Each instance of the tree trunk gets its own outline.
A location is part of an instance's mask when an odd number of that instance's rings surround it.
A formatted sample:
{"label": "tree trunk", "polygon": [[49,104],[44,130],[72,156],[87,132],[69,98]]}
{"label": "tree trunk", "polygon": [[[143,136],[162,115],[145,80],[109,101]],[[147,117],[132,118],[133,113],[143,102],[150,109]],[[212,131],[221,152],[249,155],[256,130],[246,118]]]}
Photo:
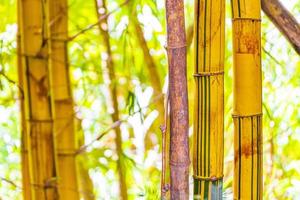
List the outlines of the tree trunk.
{"label": "tree trunk", "polygon": [[194,199],[206,199],[215,200],[222,199],[223,172],[224,132],[224,71],[225,31],[225,0],[195,0],[195,73],[194,75],[196,84],[195,99],[194,138],[194,156],[193,160],[194,174]]}
{"label": "tree trunk", "polygon": [[[119,113],[118,106],[119,108],[117,97],[117,80],[115,74],[115,68],[112,55],[109,35],[107,28],[108,28],[107,23],[107,17],[99,24],[99,29],[101,34],[103,43],[108,57],[106,61],[106,68],[108,69],[109,89],[111,101],[112,106],[114,111],[111,115],[113,122],[119,121]],[[116,139],[115,137],[115,143],[118,157],[117,162],[118,171],[119,175],[119,184],[120,196],[122,200],[128,200],[127,191],[127,187],[125,169],[123,158],[122,139],[121,131],[119,126],[115,128]],[[96,6],[97,15],[98,19],[106,15],[107,11],[105,0],[95,0]],[[106,12],[101,13],[98,11],[101,9]],[[107,70],[102,70],[105,71]]]}
{"label": "tree trunk", "polygon": [[69,77],[69,70],[67,50],[68,30],[68,9],[67,0],[50,0],[47,2],[48,16],[48,26],[49,30],[48,34],[49,38],[49,72],[51,87],[51,93],[52,109],[54,125],[54,135],[55,133],[58,172],[58,183],[59,199],[67,199],[78,200],[79,196],[77,184],[77,178],[75,156],[76,148],[74,126],[74,116],[73,101]]}
{"label": "tree trunk", "polygon": [[264,12],[275,25],[287,39],[293,47],[298,54],[300,55],[300,28],[299,24],[294,16],[277,0],[261,0],[261,2],[262,8]]}
{"label": "tree trunk", "polygon": [[262,83],[261,60],[261,18],[260,14],[261,8],[260,0],[250,0],[246,1],[232,0],[233,16],[233,49],[234,61],[233,80],[234,88],[233,92],[234,100],[233,112],[234,130],[234,199],[262,199],[262,185],[263,187],[262,168]]}
{"label": "tree trunk", "polygon": [[18,25],[17,40],[17,52],[18,74],[18,83],[20,87],[21,91],[19,91],[20,107],[21,137],[21,156],[22,178],[22,186],[23,192],[22,192],[24,200],[31,200],[30,181],[29,165],[28,150],[28,144],[27,140],[28,140],[26,128],[26,124],[24,94],[24,85],[23,76],[24,72],[23,71],[22,61],[21,50],[21,35],[20,31],[21,27],[21,21],[20,16],[21,18],[20,7],[20,1],[17,1],[17,14],[18,12],[17,21]]}
{"label": "tree trunk", "polygon": [[30,184],[32,199],[35,200],[50,200],[58,198],[56,184],[56,180],[57,176],[56,169],[54,141],[51,107],[51,96],[49,88],[48,72],[47,57],[48,57],[47,50],[46,28],[44,4],[44,1],[29,0],[24,1],[20,1],[21,34],[22,49],[21,53],[22,57],[22,78],[20,79],[24,84],[24,93],[25,107],[24,114],[26,118],[27,124],[26,123],[27,132],[30,174]]}
{"label": "tree trunk", "polygon": [[186,38],[184,18],[184,5],[183,0],[166,0],[166,7],[167,31],[167,45],[169,69],[169,87],[170,109],[170,130],[171,134],[170,141],[170,161],[171,183],[171,200],[179,199],[181,200],[189,198],[189,155],[188,132],[189,125],[188,122],[188,99],[187,88],[186,65]]}

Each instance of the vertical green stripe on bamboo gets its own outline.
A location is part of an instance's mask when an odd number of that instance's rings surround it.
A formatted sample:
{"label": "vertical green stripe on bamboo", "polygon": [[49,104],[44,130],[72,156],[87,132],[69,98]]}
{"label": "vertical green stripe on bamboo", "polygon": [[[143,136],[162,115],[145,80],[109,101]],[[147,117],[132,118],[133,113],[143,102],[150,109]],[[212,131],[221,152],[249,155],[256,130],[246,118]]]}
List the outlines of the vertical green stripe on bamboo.
{"label": "vertical green stripe on bamboo", "polygon": [[233,112],[234,128],[234,199],[250,199],[255,200],[262,199],[262,89],[261,66],[261,52],[260,33],[261,29],[260,20],[260,0],[232,0],[233,16],[233,47],[234,65],[233,76],[234,88],[233,92],[234,100]]}
{"label": "vertical green stripe on bamboo", "polygon": [[224,99],[224,54],[225,20],[225,0],[220,0],[216,1],[210,0],[196,0],[195,3],[195,66],[195,77],[196,89],[195,93],[194,134],[194,149],[193,156],[194,178],[194,199],[222,199],[223,171],[223,155],[224,107],[223,103]]}

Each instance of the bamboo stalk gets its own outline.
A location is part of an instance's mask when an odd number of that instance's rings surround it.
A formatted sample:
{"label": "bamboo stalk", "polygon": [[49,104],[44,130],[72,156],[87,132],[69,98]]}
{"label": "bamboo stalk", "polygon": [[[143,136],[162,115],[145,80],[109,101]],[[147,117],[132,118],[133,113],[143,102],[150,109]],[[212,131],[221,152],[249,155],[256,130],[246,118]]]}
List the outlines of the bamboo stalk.
{"label": "bamboo stalk", "polygon": [[[154,90],[154,96],[156,96],[162,93],[162,86],[160,76],[159,74],[157,65],[156,65],[154,60],[150,53],[150,51],[141,26],[137,18],[137,14],[135,10],[132,13],[131,20],[133,23],[135,31],[139,45],[143,52],[145,63],[148,70],[150,81],[152,86]],[[158,100],[156,106],[159,113],[158,120],[158,122],[160,125],[164,123],[164,105],[163,100]]]}
{"label": "bamboo stalk", "polygon": [[[109,34],[107,28],[107,9],[106,5],[105,0],[95,0],[97,17],[99,19],[104,16],[106,16],[104,20],[99,24],[99,28],[102,38],[103,43],[108,57],[106,61],[106,68],[108,69],[109,89],[111,101],[112,106],[114,111],[111,115],[111,117],[114,122],[119,121],[119,112],[118,108],[119,106],[117,98],[117,80],[115,74],[115,66],[113,60],[111,49]],[[123,161],[122,137],[120,128],[119,126],[115,128],[116,139],[115,137],[116,150],[118,157],[117,162],[119,178],[119,182],[120,198],[123,200],[128,200],[127,190],[126,175],[125,167]],[[100,14],[99,10],[103,10],[104,12]]]}
{"label": "bamboo stalk", "polygon": [[189,199],[189,155],[188,132],[188,98],[187,89],[186,66],[186,38],[184,18],[184,4],[183,0],[166,0],[167,37],[167,46],[169,69],[169,87],[170,109],[170,161],[171,183],[171,199]]}
{"label": "bamboo stalk", "polygon": [[224,41],[225,35],[225,0],[195,0],[195,73],[194,75],[196,84],[195,99],[194,134],[194,146],[193,150],[194,156],[193,160],[194,174],[194,199],[208,199],[215,200],[222,199],[223,171],[224,133],[224,53],[225,45]]}
{"label": "bamboo stalk", "polygon": [[76,145],[75,141],[74,118],[73,100],[69,77],[69,71],[67,47],[68,35],[68,7],[67,0],[47,0],[48,21],[49,53],[49,72],[51,87],[51,95],[53,119],[54,123],[54,135],[55,133],[58,172],[58,190],[60,199],[70,199],[75,200],[79,199],[79,196],[77,182],[77,175],[75,157]]}
{"label": "bamboo stalk", "polygon": [[[77,164],[79,188],[80,193],[83,200],[94,200],[95,198],[95,196],[93,192],[93,183],[90,177],[88,172],[88,168],[86,167],[86,163],[88,159],[88,155],[85,153],[81,154],[79,154],[77,158]],[[81,120],[77,119],[76,122],[77,126],[76,130],[78,133],[78,147],[80,147],[84,145],[85,138],[84,136],[84,132],[81,125]]]}
{"label": "bamboo stalk", "polygon": [[18,75],[18,83],[20,87],[21,91],[19,91],[20,101],[20,108],[21,136],[21,157],[22,177],[23,199],[26,200],[30,200],[31,198],[30,183],[29,164],[28,151],[28,147],[26,125],[25,109],[24,94],[24,88],[23,73],[24,75],[22,63],[21,48],[21,35],[20,31],[21,27],[21,21],[20,16],[21,18],[20,7],[20,1],[17,1],[17,14],[18,12],[17,21],[18,25],[17,40],[17,53]]}
{"label": "bamboo stalk", "polygon": [[[150,76],[149,77],[154,90],[155,96],[160,94],[162,89],[162,86],[159,74],[158,69],[153,58],[150,54],[150,51],[146,40],[145,40],[143,31],[139,22],[136,15],[136,11],[133,11],[133,15],[131,18],[134,25],[135,33],[136,34],[139,45],[143,51],[145,63],[148,70]],[[159,111],[163,111],[159,113],[163,113],[164,110],[163,101],[161,100],[158,105],[159,107],[158,106]]]}
{"label": "bamboo stalk", "polygon": [[30,175],[30,185],[32,200],[57,199],[56,179],[57,175],[56,170],[56,162],[54,142],[51,106],[48,77],[47,54],[46,25],[44,20],[45,13],[43,1],[29,0],[26,1],[20,1],[20,15],[22,46],[21,50],[22,60],[22,65],[20,71],[22,75],[21,81],[23,82],[25,107],[24,113],[26,120],[26,133],[27,137],[29,161]]}
{"label": "bamboo stalk", "polygon": [[300,26],[295,17],[277,0],[261,0],[261,5],[264,12],[268,17],[291,44],[296,52],[300,55]]}
{"label": "bamboo stalk", "polygon": [[262,89],[261,54],[261,18],[260,14],[261,8],[260,0],[232,0],[233,32],[233,45],[234,65],[233,76],[234,88],[233,92],[234,100],[233,112],[234,130],[234,150],[235,154],[234,165],[234,199],[262,199],[262,123]]}

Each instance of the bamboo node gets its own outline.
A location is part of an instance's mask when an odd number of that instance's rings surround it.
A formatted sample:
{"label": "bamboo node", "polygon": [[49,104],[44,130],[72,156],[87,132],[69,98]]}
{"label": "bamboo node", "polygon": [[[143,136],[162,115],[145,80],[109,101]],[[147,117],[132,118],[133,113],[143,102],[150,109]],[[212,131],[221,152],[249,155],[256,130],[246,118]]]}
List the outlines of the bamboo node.
{"label": "bamboo node", "polygon": [[202,77],[213,76],[224,75],[224,71],[216,71],[214,72],[199,72],[194,74],[193,76],[196,77]]}
{"label": "bamboo node", "polygon": [[255,117],[259,117],[263,115],[262,113],[257,113],[253,114],[245,115],[236,114],[232,114],[232,118],[240,118]]}
{"label": "bamboo node", "polygon": [[170,184],[165,184],[163,187],[162,191],[163,193],[167,193],[170,189]]}
{"label": "bamboo node", "polygon": [[163,47],[167,50],[171,49],[175,49],[186,48],[187,46],[187,44],[184,44],[180,45],[173,45],[175,46],[170,45],[166,45]]}
{"label": "bamboo node", "polygon": [[259,18],[244,18],[236,17],[238,18],[234,18],[233,17],[232,22],[237,21],[248,21],[246,20],[250,21],[254,21],[261,22],[261,19]]}
{"label": "bamboo node", "polygon": [[182,162],[174,161],[170,160],[169,162],[170,166],[181,167],[185,167],[190,165],[190,160]]}
{"label": "bamboo node", "polygon": [[197,180],[204,181],[213,181],[211,182],[217,181],[223,179],[224,175],[218,177],[216,176],[208,176],[210,177],[203,176],[193,175],[193,178]]}
{"label": "bamboo node", "polygon": [[75,149],[57,149],[57,154],[60,156],[75,156],[77,152],[76,151]]}
{"label": "bamboo node", "polygon": [[164,134],[166,133],[166,129],[167,129],[166,125],[160,125],[160,129],[163,135]]}
{"label": "bamboo node", "polygon": [[28,119],[26,120],[30,123],[53,123],[53,119]]}

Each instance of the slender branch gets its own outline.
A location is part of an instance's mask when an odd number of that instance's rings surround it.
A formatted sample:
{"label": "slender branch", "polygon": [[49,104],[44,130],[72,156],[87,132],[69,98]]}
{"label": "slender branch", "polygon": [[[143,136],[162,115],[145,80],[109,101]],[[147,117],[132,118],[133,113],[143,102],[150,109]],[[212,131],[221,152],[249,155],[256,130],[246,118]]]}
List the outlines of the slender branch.
{"label": "slender branch", "polygon": [[21,189],[23,188],[17,185],[17,184],[10,180],[3,177],[0,177],[1,180],[8,183],[13,186],[17,188]]}
{"label": "slender branch", "polygon": [[8,82],[14,85],[17,85],[15,86],[19,89],[21,96],[22,99],[24,96],[24,92],[20,85],[16,83],[17,82],[11,79],[2,71],[0,71],[0,75],[4,77]]}
{"label": "slender branch", "polygon": [[279,0],[261,0],[262,9],[264,12],[275,25],[279,30],[286,38],[290,43],[293,47],[296,52],[300,55],[300,28],[299,24],[294,16],[281,4]]}
{"label": "slender branch", "polygon": [[142,110],[150,107],[151,105],[155,103],[159,100],[165,95],[162,94],[160,94],[156,96],[149,104],[144,107],[139,108],[139,109],[127,116],[123,119],[121,119],[112,123],[107,129],[100,133],[97,137],[87,144],[86,145],[82,145],[77,151],[76,154],[80,154],[85,152],[87,148],[93,144],[94,142],[98,141],[104,137],[107,134],[114,129],[118,127],[123,123],[127,121],[129,118],[130,117],[136,114],[141,112]]}
{"label": "slender branch", "polygon": [[119,10],[122,6],[126,5],[129,1],[130,0],[126,0],[126,1],[120,4],[117,8],[106,14],[101,16],[101,17],[98,18],[98,21],[90,25],[89,25],[85,28],[81,30],[77,33],[70,37],[68,41],[72,41],[73,40],[79,36],[90,30],[95,27],[99,25],[99,23],[106,19],[108,17],[115,12]]}

